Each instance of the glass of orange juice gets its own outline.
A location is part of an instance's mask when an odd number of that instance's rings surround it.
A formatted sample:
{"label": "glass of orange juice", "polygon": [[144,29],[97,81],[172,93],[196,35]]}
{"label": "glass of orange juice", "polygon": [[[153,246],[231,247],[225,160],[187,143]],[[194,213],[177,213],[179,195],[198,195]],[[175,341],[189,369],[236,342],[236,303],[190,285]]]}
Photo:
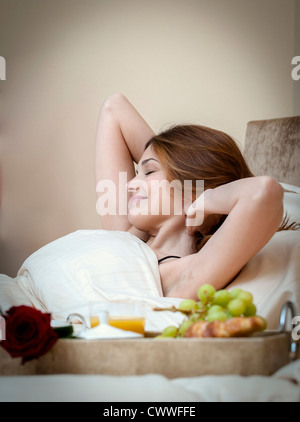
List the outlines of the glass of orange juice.
{"label": "glass of orange juice", "polygon": [[90,328],[93,328],[97,326],[101,323],[106,324],[108,323],[108,306],[106,303],[98,302],[89,302],[89,318]]}
{"label": "glass of orange juice", "polygon": [[144,311],[141,304],[130,302],[111,302],[109,305],[109,313],[108,324],[116,328],[122,329],[122,330],[135,332],[144,335],[145,333],[145,320]]}

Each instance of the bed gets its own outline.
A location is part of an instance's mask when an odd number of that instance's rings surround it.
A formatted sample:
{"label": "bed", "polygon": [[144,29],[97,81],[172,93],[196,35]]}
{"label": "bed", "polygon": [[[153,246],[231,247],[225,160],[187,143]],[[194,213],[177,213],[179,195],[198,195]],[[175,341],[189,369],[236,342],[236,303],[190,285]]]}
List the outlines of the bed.
{"label": "bed", "polygon": [[[256,338],[256,349],[250,339],[241,339],[232,344],[216,342],[194,343],[187,339],[172,340],[158,344],[152,338],[108,341],[104,340],[82,340],[76,345],[76,340],[61,340],[54,347],[54,352],[36,361],[21,365],[17,358],[13,360],[0,347],[0,401],[47,401],[148,402],[259,401],[300,401],[300,356],[298,350],[290,360],[289,348],[292,334],[278,331],[280,316],[283,307],[288,302],[293,304],[298,316],[300,311],[300,230],[277,232],[270,241],[247,265],[228,288],[239,287],[252,292],[257,306],[257,313],[268,320],[269,339]],[[284,207],[291,220],[300,223],[300,174],[298,166],[300,159],[300,117],[287,118],[248,122],[244,153],[254,174],[269,174],[281,183],[284,188]],[[11,305],[30,304],[27,297],[14,288],[10,278],[3,275],[0,279],[0,307],[5,310]],[[150,326],[149,331],[161,329],[172,322],[178,322],[178,316],[167,314],[156,321],[157,325]],[[162,305],[174,303],[156,297],[150,304]],[[110,365],[97,365],[97,361],[102,361],[110,355]],[[299,331],[296,326],[293,333],[297,344]]]}

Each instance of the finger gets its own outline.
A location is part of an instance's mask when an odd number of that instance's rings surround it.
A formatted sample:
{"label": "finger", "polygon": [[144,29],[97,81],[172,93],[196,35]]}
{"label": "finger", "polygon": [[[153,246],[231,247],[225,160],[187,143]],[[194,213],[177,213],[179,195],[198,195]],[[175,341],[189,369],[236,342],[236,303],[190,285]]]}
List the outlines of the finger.
{"label": "finger", "polygon": [[203,212],[204,210],[204,195],[202,194],[189,206],[186,212],[187,216],[191,216],[196,212]]}
{"label": "finger", "polygon": [[194,214],[190,215],[186,215],[186,219],[185,220],[186,227],[197,227],[201,225],[203,223],[204,219],[204,214],[203,210],[195,210]]}

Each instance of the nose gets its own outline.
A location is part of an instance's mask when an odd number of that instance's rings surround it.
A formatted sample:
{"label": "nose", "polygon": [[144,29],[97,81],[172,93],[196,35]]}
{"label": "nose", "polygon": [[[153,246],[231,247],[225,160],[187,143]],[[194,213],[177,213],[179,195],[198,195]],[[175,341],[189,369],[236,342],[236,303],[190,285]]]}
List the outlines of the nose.
{"label": "nose", "polygon": [[127,186],[127,191],[132,193],[136,192],[139,186],[138,185],[137,176],[136,176],[128,182],[127,183],[126,188]]}

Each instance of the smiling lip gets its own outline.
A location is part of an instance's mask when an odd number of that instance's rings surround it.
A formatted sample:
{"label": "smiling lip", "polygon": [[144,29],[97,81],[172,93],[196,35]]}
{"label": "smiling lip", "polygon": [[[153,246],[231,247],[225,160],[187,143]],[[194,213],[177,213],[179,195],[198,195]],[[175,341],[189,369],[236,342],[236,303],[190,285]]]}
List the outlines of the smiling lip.
{"label": "smiling lip", "polygon": [[146,196],[136,195],[132,197],[131,197],[129,201],[131,204],[137,202],[142,199],[147,199],[147,197]]}

